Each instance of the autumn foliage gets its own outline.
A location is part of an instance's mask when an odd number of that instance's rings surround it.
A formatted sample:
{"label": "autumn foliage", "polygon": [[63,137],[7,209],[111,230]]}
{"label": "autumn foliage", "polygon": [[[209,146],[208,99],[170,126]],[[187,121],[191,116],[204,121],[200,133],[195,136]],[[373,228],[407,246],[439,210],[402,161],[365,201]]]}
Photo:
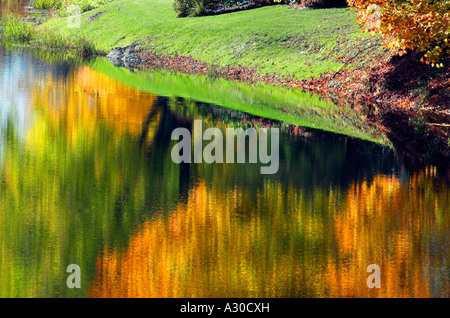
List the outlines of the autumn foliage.
{"label": "autumn foliage", "polygon": [[408,50],[425,53],[420,61],[439,67],[443,66],[442,61],[443,57],[450,53],[449,27],[450,25],[450,1],[444,0],[408,0],[400,1],[378,0],[364,1],[366,0],[346,0],[350,5],[360,10],[358,14],[358,21],[362,24],[366,25],[368,31],[380,33],[383,37],[385,43],[388,47],[397,51],[401,54],[405,54]]}

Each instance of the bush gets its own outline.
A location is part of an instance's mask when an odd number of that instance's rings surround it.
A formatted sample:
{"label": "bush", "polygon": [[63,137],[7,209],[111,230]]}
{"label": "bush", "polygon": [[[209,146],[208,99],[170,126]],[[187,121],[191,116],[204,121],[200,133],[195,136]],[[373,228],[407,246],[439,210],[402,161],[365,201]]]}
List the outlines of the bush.
{"label": "bush", "polygon": [[178,17],[196,16],[200,16],[205,15],[206,11],[222,1],[220,0],[175,0],[173,5],[174,9],[177,13]]}
{"label": "bush", "polygon": [[298,3],[302,6],[306,7],[321,8],[342,7],[347,6],[347,1],[345,0],[299,0]]}
{"label": "bush", "polygon": [[221,3],[224,7],[228,7],[238,6],[247,5],[252,2],[254,2],[255,1],[247,0],[222,0]]}
{"label": "bush", "polygon": [[264,5],[268,5],[278,3],[282,3],[282,0],[252,0],[249,2],[256,4]]}
{"label": "bush", "polygon": [[175,0],[173,4],[174,9],[177,14],[178,17],[185,17],[189,16],[192,10],[193,6],[193,1],[191,0]]}
{"label": "bush", "polygon": [[208,14],[225,13],[226,11],[233,12],[227,8],[237,8],[246,9],[261,6],[265,6],[277,4],[297,3],[301,6],[308,7],[322,8],[333,7],[340,7],[348,5],[346,0],[174,0],[173,6],[179,17],[196,16],[200,16]]}

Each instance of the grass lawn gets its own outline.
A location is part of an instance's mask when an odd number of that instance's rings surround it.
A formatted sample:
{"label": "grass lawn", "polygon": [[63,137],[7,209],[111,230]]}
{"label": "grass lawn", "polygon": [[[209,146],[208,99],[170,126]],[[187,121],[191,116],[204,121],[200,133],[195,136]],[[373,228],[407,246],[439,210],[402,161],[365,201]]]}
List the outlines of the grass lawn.
{"label": "grass lawn", "polygon": [[[81,17],[81,28],[68,28],[66,18],[51,20],[43,24],[39,28],[51,28],[71,37],[84,37],[95,45],[97,49],[108,51],[117,46],[125,46],[137,41],[141,42],[150,50],[159,54],[181,55],[190,56],[203,61],[221,66],[232,65],[253,66],[261,74],[272,73],[302,79],[318,76],[326,71],[338,70],[343,64],[335,60],[338,56],[354,53],[369,38],[359,32],[360,28],[355,19],[355,15],[349,8],[310,10],[291,9],[286,5],[279,5],[215,16],[188,18],[177,18],[172,6],[172,0],[116,0],[97,9],[83,13]],[[87,19],[103,10],[104,13],[91,22]]]}

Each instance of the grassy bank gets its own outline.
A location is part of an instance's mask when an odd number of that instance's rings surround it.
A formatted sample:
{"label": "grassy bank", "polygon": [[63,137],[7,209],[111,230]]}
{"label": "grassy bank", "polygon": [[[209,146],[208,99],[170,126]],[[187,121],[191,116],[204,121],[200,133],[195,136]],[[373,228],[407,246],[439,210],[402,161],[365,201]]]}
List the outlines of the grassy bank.
{"label": "grassy bank", "polygon": [[[358,48],[371,46],[369,39],[366,35],[361,35],[353,12],[346,8],[335,9],[309,10],[290,9],[287,5],[273,6],[221,15],[193,18],[177,18],[170,0],[143,1],[139,0],[116,0],[98,8],[81,14],[81,28],[69,28],[66,18],[55,19],[43,24],[40,29],[56,30],[67,37],[84,37],[101,50],[108,51],[117,46],[126,46],[136,41],[143,43],[146,49],[159,54],[163,54],[191,56],[196,59],[221,66],[232,65],[241,65],[255,68],[259,74],[271,73],[302,79],[318,76],[324,72],[337,70],[344,64],[345,56],[351,57],[358,52]],[[382,51],[381,47],[375,46],[366,53],[367,60],[357,62],[361,65],[371,62],[370,52],[375,53]],[[100,13],[95,19],[91,18]]]}

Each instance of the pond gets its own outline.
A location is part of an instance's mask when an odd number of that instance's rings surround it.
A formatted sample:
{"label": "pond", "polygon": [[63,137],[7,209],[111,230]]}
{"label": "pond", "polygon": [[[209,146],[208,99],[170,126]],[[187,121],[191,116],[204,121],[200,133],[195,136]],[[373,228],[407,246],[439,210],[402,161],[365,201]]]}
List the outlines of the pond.
{"label": "pond", "polygon": [[[448,297],[450,291],[448,257],[449,235],[449,183],[435,166],[410,170],[383,141],[347,122],[340,109],[316,97],[294,91],[232,83],[159,71],[138,73],[116,68],[102,58],[85,64],[66,57],[0,47],[0,297]],[[194,120],[202,120],[203,127],[280,127],[279,168],[276,174],[261,175],[259,165],[248,163],[224,164],[190,163],[175,164],[171,158],[173,129],[183,126],[192,132]],[[81,269],[81,288],[69,289],[66,284],[67,267],[76,263]],[[369,264],[378,264],[381,270],[381,288],[368,289],[366,282]],[[259,117],[265,115],[277,119],[300,118],[297,126]],[[271,111],[280,103],[293,104],[291,113]]]}
{"label": "pond", "polygon": [[29,4],[30,0],[1,0],[0,3],[0,17],[2,16],[14,14],[19,15],[23,15],[24,11],[24,7]]}

